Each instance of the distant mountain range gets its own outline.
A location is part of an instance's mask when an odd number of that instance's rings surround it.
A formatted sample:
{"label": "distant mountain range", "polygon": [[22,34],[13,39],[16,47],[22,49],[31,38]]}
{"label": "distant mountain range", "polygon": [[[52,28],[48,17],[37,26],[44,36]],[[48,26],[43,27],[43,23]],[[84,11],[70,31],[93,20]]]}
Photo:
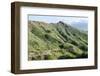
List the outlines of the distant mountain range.
{"label": "distant mountain range", "polygon": [[80,30],[84,31],[88,31],[88,24],[89,23],[85,22],[79,21],[81,22],[75,22],[71,23],[72,26]]}
{"label": "distant mountain range", "polygon": [[49,23],[37,21],[28,21],[28,60],[47,60],[68,59],[85,58],[89,57],[88,56],[88,37],[86,32],[83,32],[61,21],[60,21],[57,23]]}

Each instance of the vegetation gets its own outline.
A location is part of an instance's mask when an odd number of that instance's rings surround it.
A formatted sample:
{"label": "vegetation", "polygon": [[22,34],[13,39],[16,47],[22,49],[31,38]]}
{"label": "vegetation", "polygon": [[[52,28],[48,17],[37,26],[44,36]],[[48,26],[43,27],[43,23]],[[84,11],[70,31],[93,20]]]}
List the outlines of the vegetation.
{"label": "vegetation", "polygon": [[88,38],[87,33],[86,33],[75,28],[61,21],[60,21],[57,23],[48,23],[36,21],[29,21],[28,24],[28,60],[47,60],[64,59],[70,59],[83,58],[87,58],[88,56],[88,46],[86,45],[88,45],[87,41],[88,43]]}

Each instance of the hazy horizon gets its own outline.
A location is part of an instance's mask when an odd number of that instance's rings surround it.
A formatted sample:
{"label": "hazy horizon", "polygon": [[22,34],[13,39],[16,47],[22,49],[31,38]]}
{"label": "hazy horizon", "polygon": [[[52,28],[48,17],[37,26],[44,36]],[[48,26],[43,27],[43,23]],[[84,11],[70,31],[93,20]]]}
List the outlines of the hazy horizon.
{"label": "hazy horizon", "polygon": [[50,23],[58,23],[60,21],[65,22],[63,23],[69,24],[74,27],[81,30],[88,31],[88,17],[76,17],[72,16],[74,17],[70,16],[54,16],[40,15],[29,15],[28,18],[28,20],[34,21],[38,21]]}

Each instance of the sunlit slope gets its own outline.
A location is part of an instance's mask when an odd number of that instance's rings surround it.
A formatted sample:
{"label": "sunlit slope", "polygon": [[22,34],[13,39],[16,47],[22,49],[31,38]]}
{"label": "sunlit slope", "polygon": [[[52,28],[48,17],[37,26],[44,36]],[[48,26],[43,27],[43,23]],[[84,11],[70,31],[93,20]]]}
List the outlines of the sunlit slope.
{"label": "sunlit slope", "polygon": [[68,59],[83,58],[87,58],[88,56],[87,54],[88,50],[88,46],[87,48],[88,43],[86,42],[88,42],[87,33],[81,31],[61,21],[60,21],[57,23],[50,23],[35,21],[29,21],[28,24],[28,48],[29,56],[28,54],[29,58],[27,59],[32,60],[45,60],[62,59]]}

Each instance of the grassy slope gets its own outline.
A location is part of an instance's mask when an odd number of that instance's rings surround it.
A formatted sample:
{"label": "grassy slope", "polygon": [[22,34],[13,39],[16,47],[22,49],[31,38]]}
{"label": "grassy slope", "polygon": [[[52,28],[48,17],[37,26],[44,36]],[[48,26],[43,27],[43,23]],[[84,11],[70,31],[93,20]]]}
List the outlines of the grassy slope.
{"label": "grassy slope", "polygon": [[28,26],[29,27],[28,34],[29,36],[28,40],[29,60],[42,60],[59,59],[67,59],[82,58],[86,58],[88,56],[87,53],[88,49],[87,48],[88,43],[87,38],[87,34],[72,27],[60,21],[61,22],[55,23],[47,23],[36,21],[29,21]]}

